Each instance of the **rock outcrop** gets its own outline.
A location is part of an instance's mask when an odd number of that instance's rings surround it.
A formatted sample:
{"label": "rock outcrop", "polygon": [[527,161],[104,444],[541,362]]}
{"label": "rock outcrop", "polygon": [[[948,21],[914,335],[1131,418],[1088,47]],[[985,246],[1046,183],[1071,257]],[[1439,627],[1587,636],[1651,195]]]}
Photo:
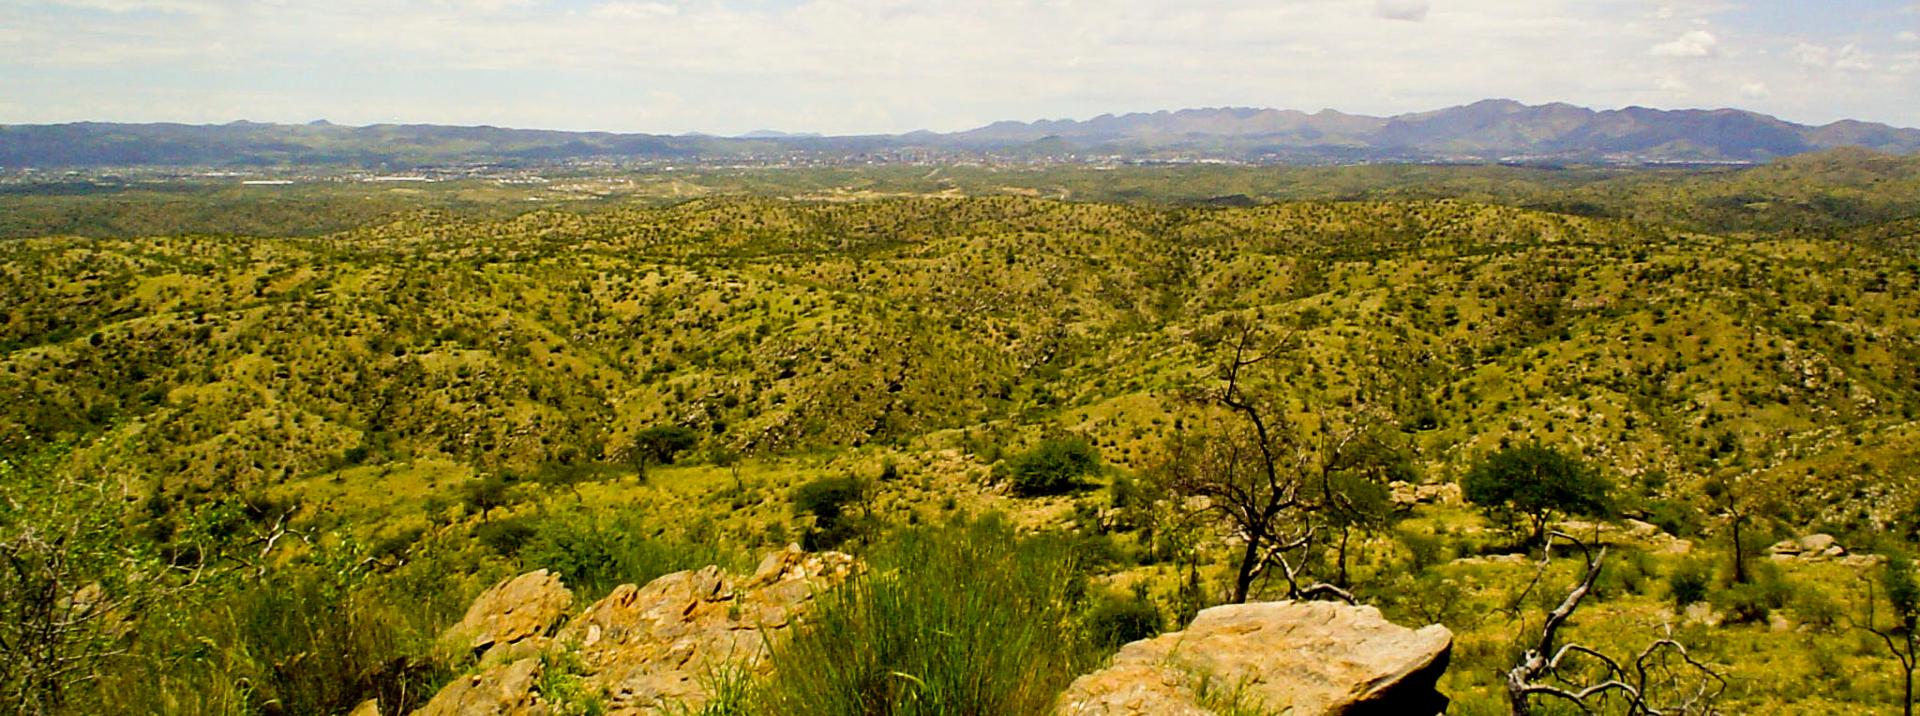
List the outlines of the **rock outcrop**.
{"label": "rock outcrop", "polygon": [[742,578],[714,567],[665,575],[643,586],[622,585],[546,636],[572,599],[558,580],[542,571],[522,575],[486,591],[448,636],[477,651],[484,650],[479,672],[446,685],[419,713],[428,716],[489,716],[493,714],[547,713],[551,710],[538,692],[544,653],[567,650],[574,677],[587,691],[601,695],[612,715],[628,715],[697,712],[706,701],[709,678],[723,669],[741,669],[747,674],[764,673],[769,649],[811,605],[818,590],[837,584],[857,570],[852,557],[836,552],[809,554],[793,546],[766,556],[752,576]]}
{"label": "rock outcrop", "polygon": [[1783,540],[1770,546],[1768,550],[1770,558],[1776,561],[1822,561],[1841,558],[1847,556],[1847,550],[1831,535],[1816,533],[1793,539]]}
{"label": "rock outcrop", "polygon": [[442,638],[478,652],[504,650],[522,642],[547,636],[572,604],[572,595],[557,576],[543,569],[505,580],[482,593],[469,608],[462,621],[449,629]]}
{"label": "rock outcrop", "polygon": [[1202,611],[1186,630],[1128,644],[1117,653],[1108,668],[1077,679],[1057,703],[1056,716],[1212,716],[1241,705],[1295,716],[1393,714],[1419,716],[1443,712],[1447,701],[1434,689],[1449,660],[1453,634],[1440,624],[1413,630],[1387,622],[1375,608],[1319,602],[1268,602],[1215,607]]}

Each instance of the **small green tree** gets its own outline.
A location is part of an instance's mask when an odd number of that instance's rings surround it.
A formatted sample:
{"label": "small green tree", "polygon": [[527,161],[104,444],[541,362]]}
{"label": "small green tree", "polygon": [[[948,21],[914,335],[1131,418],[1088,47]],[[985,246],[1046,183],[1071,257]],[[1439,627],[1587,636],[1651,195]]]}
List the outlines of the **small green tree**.
{"label": "small green tree", "polygon": [[1092,446],[1083,439],[1075,437],[1044,440],[1033,448],[1010,459],[1008,465],[1014,492],[1022,496],[1033,496],[1059,494],[1072,490],[1079,482],[1080,478],[1097,470],[1100,463],[1098,455]]}
{"label": "small green tree", "polygon": [[1474,465],[1462,481],[1464,497],[1498,519],[1510,523],[1518,516],[1527,518],[1531,526],[1530,545],[1542,543],[1551,519],[1557,514],[1593,516],[1605,515],[1610,508],[1610,486],[1591,466],[1568,454],[1538,443],[1501,449]]}
{"label": "small green tree", "polygon": [[671,465],[679,454],[691,449],[698,444],[699,436],[694,430],[678,425],[665,424],[648,427],[636,433],[631,453],[638,473],[644,479],[649,465]]}
{"label": "small green tree", "polygon": [[861,525],[849,512],[850,508],[861,503],[865,496],[865,485],[857,478],[847,476],[822,478],[806,483],[795,490],[793,498],[795,512],[812,516],[815,522],[803,539],[803,547],[809,550],[830,549],[857,535]]}
{"label": "small green tree", "polygon": [[483,521],[487,519],[493,509],[504,507],[511,503],[510,497],[511,481],[507,475],[502,474],[472,479],[462,485],[462,499],[470,509],[479,511]]}

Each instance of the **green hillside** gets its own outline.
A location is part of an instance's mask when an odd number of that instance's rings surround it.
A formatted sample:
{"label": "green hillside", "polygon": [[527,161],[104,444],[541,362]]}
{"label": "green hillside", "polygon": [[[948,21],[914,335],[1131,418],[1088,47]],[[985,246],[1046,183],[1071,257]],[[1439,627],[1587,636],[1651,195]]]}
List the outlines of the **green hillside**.
{"label": "green hillside", "polygon": [[[1055,170],[1006,176],[956,168],[942,181],[886,173],[704,177],[703,199],[622,194],[518,214],[512,196],[380,201],[378,210],[269,219],[242,235],[137,229],[195,226],[194,212],[278,212],[240,196],[126,200],[119,224],[95,232],[46,208],[73,198],[5,197],[57,233],[0,242],[0,445],[15,476],[0,501],[35,493],[29,473],[86,484],[73,504],[104,512],[152,564],[232,566],[177,602],[221,608],[154,611],[130,660],[108,658],[68,702],[76,712],[343,712],[386,681],[333,693],[290,677],[273,648],[327,654],[359,670],[413,658],[423,684],[458,673],[460,661],[415,642],[287,645],[239,616],[270,611],[247,575],[284,575],[309,610],[352,603],[356,627],[431,636],[492,578],[526,567],[566,569],[598,587],[815,538],[823,519],[794,505],[796,487],[848,475],[865,485],[849,550],[883,542],[889,528],[1001,511],[1027,532],[1061,532],[1095,545],[1087,576],[1098,590],[1138,593],[1173,616],[1190,573],[1217,602],[1231,570],[1231,540],[1203,528],[1137,525],[1124,492],[1164,471],[1171,440],[1216,415],[1193,398],[1221,377],[1221,327],[1241,320],[1291,340],[1261,375],[1279,414],[1319,428],[1363,414],[1405,454],[1404,480],[1452,484],[1501,447],[1539,442],[1577,454],[1615,486],[1615,516],[1654,523],[1662,536],[1619,540],[1620,575],[1576,628],[1598,644],[1635,644],[1678,611],[1666,584],[1681,569],[1716,571],[1714,604],[1731,613],[1729,519],[1741,520],[1756,544],[1823,531],[1857,551],[1898,551],[1920,521],[1920,269],[1914,161],[1834,153],[1736,173],[1439,168]],[[1527,619],[1487,616],[1519,601],[1529,568],[1479,559],[1516,545],[1464,504],[1422,504],[1394,527],[1361,532],[1350,589],[1402,621],[1441,620],[1463,636],[1445,684],[1461,713],[1503,713],[1497,677]],[[1760,619],[1685,632],[1732,677],[1727,712],[1802,713],[1850,704],[1891,713],[1899,681],[1878,640],[1843,625],[1862,580],[1839,563],[1775,565],[1759,556],[1787,627]],[[1084,439],[1102,464],[1077,491],[1025,498],[1009,487],[1021,452],[1058,438]],[[643,437],[662,425],[692,431],[691,449],[650,458]],[[362,200],[345,188],[305,205],[323,213]],[[1777,676],[1812,672],[1829,686],[1816,697]],[[581,566],[582,533],[612,539]],[[826,201],[822,191],[855,186],[874,195]],[[1253,207],[1199,205],[1228,194],[1254,198]],[[1734,519],[1721,498],[1734,483],[1744,504]],[[0,516],[17,527],[38,513],[18,506]],[[1660,550],[1672,538],[1693,540],[1691,556]],[[1077,201],[1007,195],[1020,188]]]}

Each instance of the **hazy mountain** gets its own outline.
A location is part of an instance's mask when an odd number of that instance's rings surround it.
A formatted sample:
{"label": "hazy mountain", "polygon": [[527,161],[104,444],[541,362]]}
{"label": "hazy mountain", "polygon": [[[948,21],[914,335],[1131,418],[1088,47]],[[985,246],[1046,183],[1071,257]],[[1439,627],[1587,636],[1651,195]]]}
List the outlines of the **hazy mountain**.
{"label": "hazy mountain", "polygon": [[1653,161],[1757,161],[1838,146],[1857,146],[1899,154],[1920,150],[1920,131],[1849,120],[1815,128],[1741,110],[1660,110],[1637,107],[1600,111],[1565,104],[1527,105],[1509,100],[1487,100],[1468,105],[1383,118],[1324,111],[1312,115],[1291,111],[1227,108],[1101,116],[1083,121],[1000,122],[952,136],[963,140],[986,143],[1056,137],[1088,150],[1175,149],[1229,153],[1268,152],[1283,154],[1329,149],[1358,149],[1363,157],[1440,158],[1495,160],[1516,157]]}
{"label": "hazy mountain", "polygon": [[830,158],[859,157],[907,148],[1026,157],[1119,156],[1141,159],[1207,158],[1321,162],[1522,160],[1632,162],[1760,161],[1844,145],[1895,153],[1920,152],[1920,130],[1848,120],[1814,128],[1743,110],[1662,110],[1637,107],[1599,111],[1567,104],[1527,105],[1509,100],[1487,100],[1468,105],[1389,117],[1253,108],[1216,108],[1100,116],[1085,120],[1002,121],[964,132],[838,137],[760,130],[732,138],[697,135],[672,136],[429,125],[344,126],[318,121],[298,126],[241,122],[220,125],[86,123],[0,126],[0,167],[181,165],[309,165],[406,166],[468,162],[538,162],[592,159],[717,159],[804,154]]}

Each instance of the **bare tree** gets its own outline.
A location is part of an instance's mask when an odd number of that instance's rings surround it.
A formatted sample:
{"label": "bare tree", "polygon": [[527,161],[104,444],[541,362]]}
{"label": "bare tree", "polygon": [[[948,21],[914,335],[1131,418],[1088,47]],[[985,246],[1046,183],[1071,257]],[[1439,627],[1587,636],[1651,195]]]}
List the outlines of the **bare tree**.
{"label": "bare tree", "polygon": [[[1522,592],[1521,601],[1542,581],[1551,562],[1554,540],[1569,542],[1579,550],[1585,563],[1583,576],[1544,620],[1539,639],[1523,652],[1519,660],[1504,676],[1513,716],[1530,716],[1533,698],[1543,696],[1566,700],[1586,713],[1596,713],[1610,699],[1617,699],[1628,716],[1684,716],[1712,714],[1713,704],[1726,687],[1726,680],[1713,669],[1693,657],[1670,633],[1652,642],[1625,664],[1587,645],[1575,643],[1558,644],[1558,633],[1593,588],[1603,565],[1606,548],[1595,549],[1567,533],[1554,531],[1548,534],[1536,579]],[[1603,676],[1582,684],[1568,678],[1574,660],[1598,665]],[[1667,695],[1665,700],[1656,700],[1656,692]]]}
{"label": "bare tree", "polygon": [[1327,508],[1334,492],[1329,486],[1334,475],[1350,469],[1377,450],[1359,449],[1372,439],[1369,432],[1326,412],[1311,426],[1294,419],[1282,403],[1248,390],[1249,372],[1292,344],[1291,334],[1265,348],[1259,328],[1249,322],[1227,324],[1233,335],[1229,358],[1223,362],[1219,386],[1198,392],[1194,401],[1215,410],[1212,431],[1194,430],[1175,436],[1158,471],[1168,493],[1176,500],[1215,517],[1240,543],[1230,601],[1246,602],[1255,583],[1276,566],[1287,583],[1289,597],[1299,599],[1328,596],[1353,601],[1347,590],[1325,583],[1303,583],[1303,567],[1315,550],[1320,530],[1315,514]]}
{"label": "bare tree", "polygon": [[1920,664],[1920,635],[1916,635],[1916,627],[1920,625],[1920,587],[1916,586],[1912,571],[1912,564],[1904,554],[1894,554],[1888,559],[1880,582],[1884,587],[1885,598],[1891,611],[1891,623],[1883,623],[1877,614],[1878,597],[1874,580],[1869,577],[1865,578],[1864,614],[1855,622],[1855,626],[1880,638],[1901,669],[1904,689],[1902,701],[1903,715],[1912,716],[1914,700],[1914,678],[1916,666]]}

